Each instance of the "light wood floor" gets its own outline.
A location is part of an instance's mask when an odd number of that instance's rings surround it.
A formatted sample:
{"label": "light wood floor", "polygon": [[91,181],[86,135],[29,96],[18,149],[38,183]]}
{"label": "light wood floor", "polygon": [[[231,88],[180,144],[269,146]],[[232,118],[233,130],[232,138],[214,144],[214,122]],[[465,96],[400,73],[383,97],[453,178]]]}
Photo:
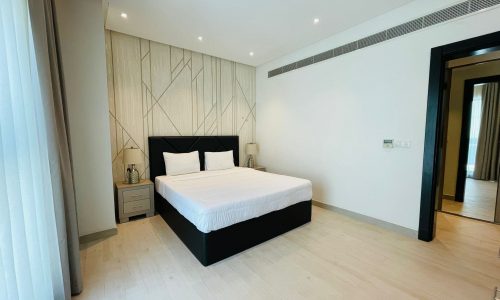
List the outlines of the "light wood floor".
{"label": "light wood floor", "polygon": [[442,204],[442,211],[458,214],[460,215],[493,222],[494,221],[496,201],[497,191],[497,182],[477,180],[467,178],[466,181],[465,197],[464,202],[459,202],[447,199],[443,199]]}
{"label": "light wood floor", "polygon": [[81,252],[84,287],[83,293],[74,299],[491,299],[494,286],[500,284],[500,259],[498,255],[500,244],[500,226],[440,213],[438,217],[437,239],[430,243],[420,241],[313,206],[313,222],[209,267],[203,267],[191,254],[159,216],[119,225],[117,235],[103,241],[87,244]]}

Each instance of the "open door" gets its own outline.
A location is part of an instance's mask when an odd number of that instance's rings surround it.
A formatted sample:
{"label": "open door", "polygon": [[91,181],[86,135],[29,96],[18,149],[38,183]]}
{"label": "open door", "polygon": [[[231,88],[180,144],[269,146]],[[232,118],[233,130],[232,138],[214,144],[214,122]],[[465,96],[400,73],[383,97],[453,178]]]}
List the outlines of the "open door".
{"label": "open door", "polygon": [[[439,182],[441,178],[440,170],[439,166],[442,165],[442,147],[444,135],[443,132],[444,125],[443,118],[444,86],[447,62],[455,59],[486,54],[491,52],[500,50],[500,32],[493,33],[433,48],[431,50],[429,76],[429,87],[428,91],[424,149],[422,175],[421,196],[418,238],[424,241],[432,241],[435,235],[437,207],[439,203],[436,196],[439,192]],[[500,214],[497,210],[496,215]]]}

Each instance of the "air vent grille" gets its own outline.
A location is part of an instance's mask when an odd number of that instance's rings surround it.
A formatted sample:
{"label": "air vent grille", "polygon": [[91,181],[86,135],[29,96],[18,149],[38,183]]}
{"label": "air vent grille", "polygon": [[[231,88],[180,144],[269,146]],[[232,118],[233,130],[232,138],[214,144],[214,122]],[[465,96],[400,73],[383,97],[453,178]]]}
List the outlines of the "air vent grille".
{"label": "air vent grille", "polygon": [[387,39],[391,39],[397,37],[413,32],[419,30],[423,28],[423,18],[420,18],[413,20],[397,26],[391,28],[387,30]]}
{"label": "air vent grille", "polygon": [[279,75],[279,74],[283,73],[282,70],[281,66],[280,68],[275,69],[268,72],[268,76],[269,78],[272,77]]}
{"label": "air vent grille", "polygon": [[291,71],[295,69],[296,68],[296,64],[298,63],[295,62],[293,63],[292,63],[282,67],[282,73]]}
{"label": "air vent grille", "polygon": [[500,4],[500,0],[472,0],[470,6],[470,12],[473,12],[488,8],[492,6],[498,5]]}
{"label": "air vent grille", "polygon": [[329,50],[314,56],[313,59],[314,59],[314,63],[316,63],[324,60],[329,59],[333,57],[333,50]]}
{"label": "air vent grille", "polygon": [[426,27],[434,25],[456,18],[467,14],[469,7],[469,1],[463,2],[458,4],[436,12],[432,13],[428,15],[424,16],[424,22],[423,26]]}
{"label": "air vent grille", "polygon": [[431,26],[444,22],[484,9],[489,8],[496,5],[500,5],[500,0],[468,0],[413,20],[388,29],[338,47],[307,58],[298,61],[275,69],[268,72],[268,78],[300,68],[342,55],[398,37]]}
{"label": "air vent grille", "polygon": [[366,47],[385,41],[387,38],[387,31],[383,31],[364,38],[359,40],[358,43],[358,49],[360,49]]}
{"label": "air vent grille", "polygon": [[358,41],[355,41],[333,49],[334,56],[339,56],[353,51],[357,50],[358,46]]}
{"label": "air vent grille", "polygon": [[307,58],[306,58],[297,62],[297,68],[299,68],[307,66],[314,63],[314,57],[312,56]]}

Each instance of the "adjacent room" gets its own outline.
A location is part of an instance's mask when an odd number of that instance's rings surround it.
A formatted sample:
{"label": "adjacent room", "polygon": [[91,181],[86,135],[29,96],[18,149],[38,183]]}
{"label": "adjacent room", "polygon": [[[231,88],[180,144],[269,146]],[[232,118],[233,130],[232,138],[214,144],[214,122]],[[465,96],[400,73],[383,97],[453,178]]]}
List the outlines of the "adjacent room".
{"label": "adjacent room", "polygon": [[500,169],[499,159],[500,123],[500,112],[498,108],[500,101],[498,87],[500,80],[500,56],[498,50],[484,54],[457,59],[450,61],[447,68],[451,74],[450,80],[446,131],[447,141],[445,147],[443,190],[442,195],[441,211],[449,213],[490,222],[495,222],[495,211],[497,199],[498,173]]}
{"label": "adjacent room", "polygon": [[[496,108],[499,101],[497,89],[499,77],[492,76],[486,77],[490,69],[494,75],[500,70],[499,66],[494,62],[482,62],[477,64],[455,69],[452,75],[452,87],[451,87],[446,151],[442,205],[441,211],[492,222],[495,218],[499,164],[498,163],[498,135],[500,123],[496,120],[499,116]],[[466,83],[469,87],[457,87],[453,84],[460,81],[453,79],[461,74],[467,74],[462,83]],[[463,93],[467,89],[472,92],[467,95]],[[461,143],[461,138],[469,140]],[[458,90],[460,94],[456,95],[454,90]]]}
{"label": "adjacent room", "polygon": [[0,233],[0,299],[500,299],[500,21],[500,0],[287,0],[1,0],[0,5]]}

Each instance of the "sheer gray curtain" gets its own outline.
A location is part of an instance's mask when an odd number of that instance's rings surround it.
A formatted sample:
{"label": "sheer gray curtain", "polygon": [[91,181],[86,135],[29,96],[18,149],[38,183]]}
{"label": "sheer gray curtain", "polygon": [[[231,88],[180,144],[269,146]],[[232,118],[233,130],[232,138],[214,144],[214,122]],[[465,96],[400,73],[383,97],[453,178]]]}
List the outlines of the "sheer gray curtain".
{"label": "sheer gray curtain", "polygon": [[[82,281],[80,268],[79,237],[77,223],[76,207],[72,167],[69,144],[69,134],[67,127],[64,85],[60,62],[58,39],[54,5],[52,0],[29,0],[30,18],[40,82],[42,98],[46,109],[47,119],[50,123],[47,127],[52,127],[54,134],[52,144],[54,148],[52,154],[52,159],[57,160],[59,164],[60,180],[62,184],[62,194],[57,199],[60,205],[56,207],[59,246],[61,250],[61,262],[63,266],[63,279],[66,287],[70,287],[71,294],[79,294],[82,289]],[[70,294],[66,292],[66,299]]]}
{"label": "sheer gray curtain", "polygon": [[500,149],[499,145],[500,137],[500,95],[499,82],[485,84],[483,87],[482,98],[482,113],[481,120],[474,172],[472,177],[475,179],[492,181],[498,179],[500,165],[499,164],[499,159]]}

